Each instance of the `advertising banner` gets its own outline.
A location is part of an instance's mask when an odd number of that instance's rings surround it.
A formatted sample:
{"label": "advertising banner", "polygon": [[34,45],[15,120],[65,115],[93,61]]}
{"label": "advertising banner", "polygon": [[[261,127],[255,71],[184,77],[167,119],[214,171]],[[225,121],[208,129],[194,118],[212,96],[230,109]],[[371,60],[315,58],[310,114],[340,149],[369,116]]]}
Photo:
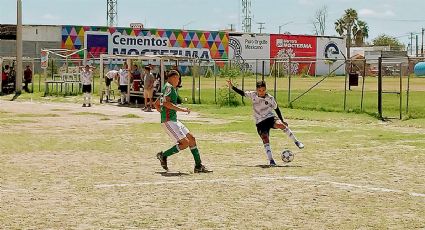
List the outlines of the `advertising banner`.
{"label": "advertising banner", "polygon": [[317,37],[317,55],[318,59],[316,65],[316,75],[325,75],[333,72],[336,75],[344,75],[345,73],[344,57],[346,56],[346,44],[345,39],[341,38],[333,37]]}
{"label": "advertising banner", "polygon": [[[316,36],[292,35],[271,34],[270,37],[271,50],[270,51],[271,58],[283,59],[283,61],[291,59],[291,70],[292,74],[304,74],[315,75],[315,63],[317,48]],[[289,63],[284,63],[286,66],[286,68],[289,67]]]}
{"label": "advertising banner", "polygon": [[229,42],[229,59],[233,62],[231,63],[237,65],[243,69],[249,71],[253,73],[262,73],[264,62],[264,69],[265,75],[268,75],[270,71],[270,35],[238,34],[231,34]]}
{"label": "advertising banner", "polygon": [[41,50],[41,68],[43,69],[47,69],[48,67],[48,60],[49,52],[46,50]]}
{"label": "advertising banner", "polygon": [[80,49],[84,45],[91,57],[99,57],[100,53],[137,55],[150,54],[168,54],[179,55],[203,59],[228,59],[228,42],[229,40],[228,33],[215,31],[196,31],[174,30],[150,29],[107,27],[68,26],[63,26],[62,31],[62,48],[71,49]]}

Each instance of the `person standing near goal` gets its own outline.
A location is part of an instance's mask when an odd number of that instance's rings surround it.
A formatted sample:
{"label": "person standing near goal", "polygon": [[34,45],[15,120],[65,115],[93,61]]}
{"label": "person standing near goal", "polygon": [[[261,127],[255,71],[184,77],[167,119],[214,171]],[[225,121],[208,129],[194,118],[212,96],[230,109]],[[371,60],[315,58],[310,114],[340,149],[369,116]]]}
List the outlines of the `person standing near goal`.
{"label": "person standing near goal", "polygon": [[108,71],[105,76],[105,81],[106,89],[105,87],[106,98],[106,102],[109,102],[110,100],[111,88],[111,84],[119,75],[118,76],[119,71],[113,69],[113,70]]}
{"label": "person standing near goal", "polygon": [[127,102],[128,85],[129,77],[128,66],[126,62],[125,62],[123,66],[124,67],[119,70],[119,80],[120,98],[120,104],[122,105]]}
{"label": "person standing near goal", "polygon": [[[277,166],[273,158],[271,149],[270,145],[269,136],[270,129],[281,129],[295,144],[299,149],[304,149],[304,144],[298,140],[289,128],[287,123],[284,120],[277,103],[274,98],[274,97],[267,93],[266,85],[265,81],[258,81],[256,84],[256,91],[243,91],[234,86],[231,80],[228,80],[227,83],[229,87],[242,96],[249,97],[252,101],[253,105],[253,112],[254,118],[256,122],[257,131],[263,142],[270,166]],[[273,110],[277,113],[277,118],[274,113]]]}
{"label": "person standing near goal", "polygon": [[92,91],[93,71],[94,67],[87,65],[86,65],[82,71],[80,77],[81,75],[82,90],[84,99],[82,107],[91,107],[91,102],[92,94],[91,96]]}
{"label": "person standing near goal", "polygon": [[155,101],[155,107],[161,114],[161,124],[163,128],[171,138],[178,143],[167,150],[159,152],[156,156],[160,163],[163,169],[168,170],[167,158],[189,147],[195,162],[194,173],[206,173],[213,172],[205,168],[201,161],[200,155],[195,138],[190,132],[177,118],[177,111],[182,112],[190,113],[190,109],[177,106],[177,97],[178,99],[177,89],[179,82],[179,76],[178,72],[172,70],[167,76],[167,82],[162,89],[162,96]]}

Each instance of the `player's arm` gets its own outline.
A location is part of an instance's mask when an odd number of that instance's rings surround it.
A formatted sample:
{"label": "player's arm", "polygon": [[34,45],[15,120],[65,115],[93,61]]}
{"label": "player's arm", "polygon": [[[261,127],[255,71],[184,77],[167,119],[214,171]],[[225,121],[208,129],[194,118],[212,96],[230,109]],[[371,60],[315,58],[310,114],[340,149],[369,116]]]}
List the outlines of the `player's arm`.
{"label": "player's arm", "polygon": [[246,96],[245,95],[244,91],[241,90],[234,86],[231,80],[227,80],[227,83],[230,88],[231,88],[237,93],[242,96]]}
{"label": "player's arm", "polygon": [[280,110],[278,106],[277,106],[275,110],[276,113],[278,117],[283,123],[285,126],[288,126],[288,123],[284,121],[283,117]]}
{"label": "player's arm", "polygon": [[164,99],[162,107],[163,106],[168,109],[177,111],[181,112],[185,112],[190,113],[190,110],[187,108],[182,108],[176,105],[171,102],[171,98],[167,96]]}

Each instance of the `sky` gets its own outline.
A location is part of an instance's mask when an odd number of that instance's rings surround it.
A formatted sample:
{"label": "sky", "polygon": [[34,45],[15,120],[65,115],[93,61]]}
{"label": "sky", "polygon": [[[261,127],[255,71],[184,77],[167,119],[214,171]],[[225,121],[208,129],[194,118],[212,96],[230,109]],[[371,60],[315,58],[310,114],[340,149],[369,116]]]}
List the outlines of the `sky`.
{"label": "sky", "polygon": [[[259,22],[265,23],[263,33],[278,33],[280,24],[283,32],[289,32],[293,34],[313,34],[313,28],[312,21],[317,10],[324,6],[328,8],[326,35],[337,35],[334,29],[334,22],[343,15],[345,9],[354,8],[358,12],[360,19],[368,23],[370,32],[369,41],[381,34],[387,34],[396,37],[405,44],[409,43],[409,34],[413,32],[421,37],[421,28],[425,26],[425,0],[252,0],[251,12],[253,17],[252,32],[259,32]],[[211,30],[229,29],[232,23],[238,31],[242,31],[241,24],[242,12],[240,0],[118,0],[118,26],[128,27],[130,23],[143,23],[146,28]],[[106,25],[106,0],[23,0],[23,24],[58,25],[96,25],[101,26]],[[16,0],[0,0],[0,24],[16,24]]]}

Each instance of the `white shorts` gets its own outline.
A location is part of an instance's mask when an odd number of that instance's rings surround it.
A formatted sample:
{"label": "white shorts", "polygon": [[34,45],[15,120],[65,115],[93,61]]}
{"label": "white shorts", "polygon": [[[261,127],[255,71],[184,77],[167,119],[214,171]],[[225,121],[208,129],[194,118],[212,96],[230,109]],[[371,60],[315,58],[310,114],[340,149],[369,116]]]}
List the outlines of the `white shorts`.
{"label": "white shorts", "polygon": [[170,137],[172,139],[178,142],[183,139],[187,137],[185,136],[191,132],[179,121],[176,122],[172,121],[168,121],[161,124],[164,129]]}

